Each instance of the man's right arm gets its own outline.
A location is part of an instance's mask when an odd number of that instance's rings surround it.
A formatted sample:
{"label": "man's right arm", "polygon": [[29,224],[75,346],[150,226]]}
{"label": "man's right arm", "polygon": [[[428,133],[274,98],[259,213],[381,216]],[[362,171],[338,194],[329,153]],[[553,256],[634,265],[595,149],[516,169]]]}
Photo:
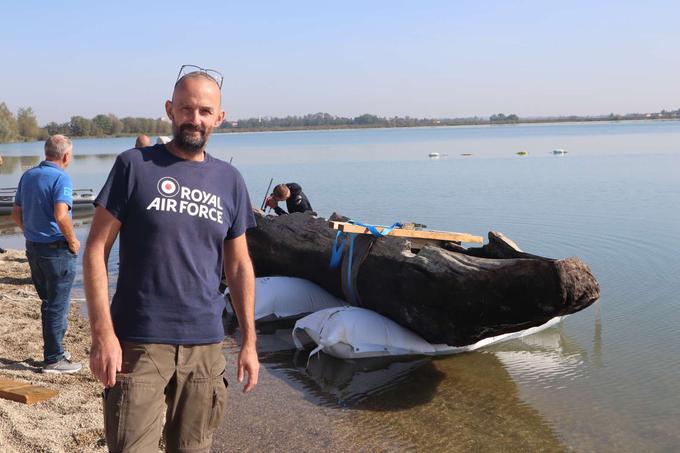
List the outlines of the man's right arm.
{"label": "man's right arm", "polygon": [[19,226],[22,231],[24,231],[23,219],[22,215],[22,210],[21,206],[14,204],[12,210],[11,216],[14,222]]}
{"label": "man's right arm", "polygon": [[110,251],[121,227],[121,222],[103,207],[97,205],[87,241],[83,262],[84,282],[91,332],[90,366],[93,374],[105,387],[112,387],[116,381],[116,372],[121,371],[122,357],[120,342],[115,334],[111,317],[108,292],[108,283],[107,264]]}
{"label": "man's right arm", "polygon": [[265,201],[265,205],[269,207],[275,211],[277,215],[287,215],[288,213],[284,210],[278,206],[278,202],[274,198],[272,194],[271,196],[267,197]]}
{"label": "man's right arm", "polygon": [[69,205],[64,202],[56,202],[54,209],[54,214],[55,220],[68,245],[69,248],[73,254],[77,254],[80,249],[80,242],[77,238],[72,223],[71,218],[69,215]]}

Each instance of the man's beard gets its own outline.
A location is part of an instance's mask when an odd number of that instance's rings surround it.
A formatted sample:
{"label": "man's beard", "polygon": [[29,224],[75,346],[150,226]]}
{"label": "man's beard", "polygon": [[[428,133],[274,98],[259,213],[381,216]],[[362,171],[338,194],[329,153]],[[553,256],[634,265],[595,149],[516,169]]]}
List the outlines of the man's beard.
{"label": "man's beard", "polygon": [[[173,141],[177,147],[186,152],[191,153],[196,153],[202,150],[207,142],[208,136],[205,129],[189,124],[184,124],[179,127],[179,130],[173,126]],[[197,136],[190,133],[197,131],[201,134]]]}

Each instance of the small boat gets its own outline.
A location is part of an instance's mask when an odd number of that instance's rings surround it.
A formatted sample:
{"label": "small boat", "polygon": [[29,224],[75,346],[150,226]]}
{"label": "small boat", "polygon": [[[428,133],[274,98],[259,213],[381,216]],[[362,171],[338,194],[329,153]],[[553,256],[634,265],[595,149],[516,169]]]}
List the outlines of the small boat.
{"label": "small boat", "polygon": [[172,139],[170,137],[166,136],[158,136],[156,144],[165,144],[169,143]]}
{"label": "small boat", "polygon": [[520,151],[516,153],[516,155],[523,156],[525,156],[529,154],[527,151]]}
{"label": "small boat", "polygon": [[563,155],[567,153],[568,152],[563,149],[555,149],[551,152],[555,155]]}
{"label": "small boat", "polygon": [[[93,189],[73,189],[73,210],[89,209],[93,208],[94,194]],[[17,188],[0,188],[0,215],[7,215],[11,213],[16,193]]]}
{"label": "small boat", "polygon": [[462,153],[461,156],[468,157],[474,155],[471,153]]}
{"label": "small boat", "polygon": [[438,159],[440,156],[440,154],[436,152],[432,152],[428,154],[428,157],[434,159]]}

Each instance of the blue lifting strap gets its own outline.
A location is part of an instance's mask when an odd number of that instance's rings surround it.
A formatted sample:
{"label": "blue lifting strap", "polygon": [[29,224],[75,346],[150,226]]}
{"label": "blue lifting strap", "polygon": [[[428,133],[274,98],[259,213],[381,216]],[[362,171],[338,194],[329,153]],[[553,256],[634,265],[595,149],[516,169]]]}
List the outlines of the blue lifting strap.
{"label": "blue lifting strap", "polygon": [[336,269],[341,262],[346,242],[346,234],[341,231],[338,231],[335,239],[332,246],[332,251],[330,263],[330,269]]}
{"label": "blue lifting strap", "polygon": [[[348,237],[350,239],[350,247],[351,249],[351,241],[355,234],[353,233],[348,234],[341,231],[338,231],[332,246],[332,250],[330,264],[330,269],[335,269],[340,265]],[[378,230],[375,225],[365,224],[360,222],[349,220],[348,223],[367,228],[372,235],[378,237],[387,236],[393,229],[402,227],[401,222],[396,222],[392,225],[388,227],[383,227],[382,231]],[[351,268],[352,250],[350,250],[349,261]]]}
{"label": "blue lifting strap", "polygon": [[[330,269],[335,269],[341,264],[345,248],[349,242],[349,253],[347,261],[347,289],[350,294],[346,294],[351,304],[358,305],[359,300],[353,287],[352,282],[352,273],[354,249],[354,242],[358,233],[346,233],[338,230],[332,246],[330,265]],[[382,237],[388,235],[393,229],[402,227],[401,222],[396,222],[392,225],[388,227],[382,227],[382,231],[379,231],[376,226],[350,220],[349,223],[366,228],[375,237]]]}
{"label": "blue lifting strap", "polygon": [[360,222],[349,220],[348,224],[349,223],[367,228],[371,233],[372,235],[377,236],[385,236],[389,234],[393,229],[402,227],[402,224],[400,222],[396,222],[392,225],[388,227],[383,227],[383,230],[381,231],[378,230],[375,225],[365,224]]}
{"label": "blue lifting strap", "polygon": [[350,302],[355,306],[359,305],[352,283],[352,264],[353,258],[354,242],[357,236],[356,234],[352,234],[350,239],[349,246],[348,266],[347,273],[347,286],[349,294]]}

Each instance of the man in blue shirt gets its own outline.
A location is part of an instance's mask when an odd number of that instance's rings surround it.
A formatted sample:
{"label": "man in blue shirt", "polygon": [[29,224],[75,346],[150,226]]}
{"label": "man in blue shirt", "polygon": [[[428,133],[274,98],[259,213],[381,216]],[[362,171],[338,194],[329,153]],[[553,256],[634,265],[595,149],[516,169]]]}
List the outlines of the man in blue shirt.
{"label": "man in blue shirt", "polygon": [[63,135],[55,135],[48,138],[45,144],[45,161],[25,172],[20,179],[11,216],[22,230],[26,239],[26,251],[31,271],[32,280],[39,297],[42,301],[41,312],[44,347],[44,373],[62,374],[78,372],[82,367],[80,363],[72,362],[70,354],[63,349],[63,340],[67,327],[67,319],[70,302],[70,293],[75,275],[76,259],[80,244],[75,234],[71,219],[72,197],[72,186],[71,179],[65,171],[72,159],[72,141]]}

